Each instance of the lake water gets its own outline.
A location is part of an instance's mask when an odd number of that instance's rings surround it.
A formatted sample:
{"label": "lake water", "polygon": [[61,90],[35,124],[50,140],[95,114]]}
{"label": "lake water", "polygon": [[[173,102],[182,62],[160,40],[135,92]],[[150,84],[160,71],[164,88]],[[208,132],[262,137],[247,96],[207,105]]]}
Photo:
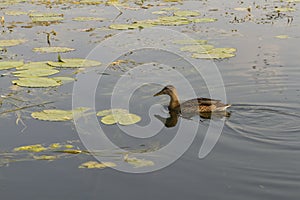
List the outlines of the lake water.
{"label": "lake water", "polygon": [[[33,4],[24,2],[10,4],[0,1],[0,17],[5,15],[5,23],[2,27],[1,39],[25,39],[29,41],[21,45],[7,48],[0,56],[4,60],[19,60],[30,61],[57,60],[57,54],[47,54],[35,53],[30,50],[35,47],[47,46],[46,33],[54,30],[58,35],[51,37],[51,45],[56,46],[64,46],[76,49],[76,51],[60,54],[64,58],[81,58],[98,56],[104,65],[114,51],[124,53],[114,60],[132,60],[105,70],[101,67],[90,70],[95,77],[103,76],[95,88],[95,107],[96,111],[110,108],[113,93],[121,103],[126,103],[126,88],[135,84],[140,85],[132,94],[128,103],[130,111],[141,116],[143,120],[137,124],[145,127],[138,132],[131,132],[136,136],[145,136],[157,127],[162,127],[154,136],[141,139],[126,135],[118,126],[99,124],[112,142],[123,149],[133,151],[154,151],[170,144],[183,125],[187,139],[194,131],[194,125],[198,128],[190,146],[179,159],[165,168],[150,172],[137,174],[122,172],[111,168],[99,169],[80,169],[79,164],[96,159],[88,154],[63,154],[62,158],[53,161],[29,159],[34,157],[33,153],[12,152],[14,148],[19,146],[37,144],[49,145],[53,143],[71,144],[84,151],[87,147],[73,122],[52,122],[35,120],[30,117],[31,112],[46,109],[72,109],[73,82],[56,88],[22,88],[15,91],[11,88],[12,70],[1,71],[0,88],[2,98],[10,94],[13,98],[4,101],[0,110],[1,139],[0,144],[2,166],[0,172],[0,196],[4,199],[136,199],[209,199],[299,199],[300,177],[300,130],[299,85],[300,81],[299,60],[300,28],[298,22],[300,18],[300,3],[269,1],[242,2],[238,1],[188,1],[168,3],[156,1],[143,1],[147,9],[129,1],[129,6],[116,5],[124,13],[116,18],[119,13],[116,7],[102,4],[94,5],[52,2],[52,6],[47,5],[43,0]],[[223,118],[201,119],[195,116],[191,119],[179,118],[175,126],[168,128],[162,123],[168,116],[166,108],[158,105],[168,105],[168,97],[153,97],[163,86],[158,81],[176,86],[181,99],[188,99],[194,95],[208,97],[211,92],[224,90],[218,85],[211,87],[205,81],[215,79],[215,74],[205,74],[199,75],[189,62],[178,55],[178,49],[182,46],[170,45],[175,50],[169,53],[161,49],[145,49],[135,50],[121,44],[135,45],[128,39],[132,35],[143,36],[145,48],[148,43],[143,35],[148,28],[133,31],[124,37],[124,41],[114,40],[115,34],[124,34],[123,30],[113,30],[106,28],[111,24],[158,18],[152,12],[171,6],[185,10],[198,10],[201,17],[217,18],[218,21],[211,23],[198,23],[179,26],[156,26],[160,28],[176,31],[192,38],[205,40],[217,47],[230,47],[238,49],[233,58],[212,61],[190,58],[190,53],[182,52],[182,56],[187,56],[201,69],[216,66],[220,73],[223,81],[227,99],[221,99],[233,105],[228,109],[231,117]],[[60,23],[55,23],[48,26],[33,24],[27,15],[13,16],[4,13],[9,10],[50,12],[64,13],[64,20]],[[211,152],[200,160],[198,153],[206,135],[209,125],[215,123],[224,123],[221,134]],[[159,34],[156,29],[150,37],[154,42],[162,45],[178,35]],[[72,17],[89,16],[107,18],[102,22],[93,21],[83,22],[72,21]],[[112,47],[113,51],[91,53],[93,49],[102,44],[105,38],[112,39],[106,43]],[[121,162],[123,155],[107,148],[112,161]],[[22,109],[16,112],[2,113],[9,110],[25,106],[39,104],[45,102],[54,102],[48,104]],[[74,69],[64,69],[59,74],[76,77]],[[90,96],[85,96],[92,81],[87,81],[81,98],[89,100]],[[277,13],[274,9],[280,7],[291,7],[294,11]],[[120,87],[123,91],[112,92],[115,86],[122,77],[124,82]],[[194,89],[195,94],[190,94],[185,83],[186,79]],[[174,76],[173,69],[183,75],[183,80]],[[251,5],[251,12],[238,8],[247,8]],[[146,160],[154,160],[158,158],[147,156]],[[161,154],[161,159],[170,156]],[[132,167],[132,170],[144,169]],[[106,150],[100,146],[98,150]]]}

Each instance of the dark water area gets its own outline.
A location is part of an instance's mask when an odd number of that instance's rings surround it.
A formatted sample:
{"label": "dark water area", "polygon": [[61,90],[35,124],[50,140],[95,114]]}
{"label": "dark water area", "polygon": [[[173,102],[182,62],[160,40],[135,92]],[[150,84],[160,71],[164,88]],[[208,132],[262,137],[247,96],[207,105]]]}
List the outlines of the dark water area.
{"label": "dark water area", "polygon": [[[0,60],[21,60],[28,61],[57,60],[57,54],[47,54],[35,53],[30,50],[35,47],[47,46],[45,32],[56,31],[58,36],[51,36],[52,45],[71,47],[77,51],[60,54],[64,58],[82,58],[89,57],[92,50],[108,38],[125,31],[108,29],[109,24],[157,18],[151,12],[173,6],[185,10],[198,10],[202,17],[218,18],[216,22],[161,27],[177,31],[195,39],[203,39],[218,47],[232,47],[237,49],[236,56],[228,59],[216,59],[212,61],[193,59],[201,69],[205,66],[217,66],[223,80],[227,98],[222,100],[233,105],[229,109],[230,117],[203,119],[197,116],[190,119],[179,117],[177,124],[170,128],[164,127],[163,122],[154,116],[162,116],[165,120],[169,115],[166,106],[169,100],[167,96],[153,97],[163,86],[155,81],[160,79],[177,87],[179,95],[183,100],[193,97],[186,88],[184,79],[173,78],[172,69],[183,75],[193,87],[196,96],[208,97],[211,91],[222,91],[219,87],[211,88],[206,84],[205,78],[196,73],[187,60],[178,59],[178,54],[161,50],[143,49],[120,55],[116,60],[133,60],[104,70],[104,65],[90,69],[95,75],[103,74],[96,88],[94,109],[98,110],[110,109],[114,86],[124,77],[124,86],[136,83],[142,83],[134,92],[130,98],[129,104],[130,112],[138,114],[143,120],[137,124],[145,128],[133,134],[143,136],[152,131],[150,124],[154,123],[153,129],[162,125],[161,131],[149,138],[137,138],[126,134],[117,126],[100,124],[109,139],[118,146],[126,150],[151,151],[165,146],[172,142],[181,126],[186,126],[185,133],[189,137],[197,124],[198,129],[190,147],[172,164],[156,171],[138,174],[122,172],[111,168],[99,169],[80,169],[79,164],[96,159],[90,154],[71,154],[53,161],[44,160],[24,159],[21,153],[14,157],[10,154],[15,147],[34,144],[69,143],[82,150],[87,149],[73,121],[61,122],[38,121],[30,117],[31,112],[46,109],[72,109],[73,82],[54,88],[24,88],[15,92],[10,88],[13,77],[8,69],[1,71],[0,84],[1,98],[13,92],[14,97],[24,100],[21,106],[41,103],[47,101],[51,103],[14,112],[2,113],[13,108],[19,101],[13,100],[0,106],[0,160],[0,199],[70,199],[74,200],[89,199],[247,199],[299,199],[300,177],[300,128],[299,87],[300,79],[299,62],[300,26],[300,3],[284,1],[252,1],[243,3],[239,1],[187,1],[168,3],[157,1],[144,1],[144,5],[151,4],[155,6],[145,9],[129,9],[138,6],[130,1],[129,7],[116,6],[124,13],[114,20],[119,13],[116,7],[102,4],[93,5],[53,2],[52,8],[41,3],[16,3],[7,5],[0,1],[0,17],[5,15],[5,24],[0,35],[0,40],[7,39],[25,38],[30,41],[21,45],[7,48],[7,52],[1,51]],[[8,10],[53,12],[64,13],[64,20],[60,23],[47,26],[35,25],[29,28],[23,28],[31,22],[28,16],[11,16],[4,14]],[[224,124],[220,137],[208,155],[200,160],[199,153],[210,124],[219,124]],[[92,16],[109,19],[102,22],[76,22],[71,19],[79,16]],[[281,6],[295,9],[295,11],[278,13],[273,10]],[[59,75],[76,76],[73,69],[64,69]],[[251,6],[251,17],[247,17],[248,11],[239,11],[233,8],[246,8]],[[121,154],[115,154],[114,161],[119,162],[123,159]],[[122,102],[127,100],[120,90],[118,100]],[[21,21],[9,31],[8,25]],[[163,43],[165,38],[158,34],[157,39]],[[145,63],[141,71],[133,71]],[[20,115],[23,122],[15,123]],[[114,51],[100,53],[108,56]],[[288,38],[277,38],[281,35],[288,35]],[[81,30],[93,28],[89,33]],[[111,43],[115,49],[123,48]],[[149,161],[155,157],[144,157]],[[134,76],[135,72],[142,76]]]}

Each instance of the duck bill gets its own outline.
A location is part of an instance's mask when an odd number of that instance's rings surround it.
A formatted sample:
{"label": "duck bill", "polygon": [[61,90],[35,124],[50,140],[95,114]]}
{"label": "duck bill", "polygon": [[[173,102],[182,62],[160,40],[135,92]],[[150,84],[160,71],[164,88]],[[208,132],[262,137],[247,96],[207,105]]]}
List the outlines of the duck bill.
{"label": "duck bill", "polygon": [[159,96],[164,94],[163,91],[161,91],[157,93],[152,96]]}

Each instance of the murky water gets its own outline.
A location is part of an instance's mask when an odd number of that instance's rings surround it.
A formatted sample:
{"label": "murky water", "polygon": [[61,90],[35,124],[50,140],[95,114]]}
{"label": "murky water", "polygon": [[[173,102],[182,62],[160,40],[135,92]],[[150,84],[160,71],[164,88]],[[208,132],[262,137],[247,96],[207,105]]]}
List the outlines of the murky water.
{"label": "murky water", "polygon": [[[36,161],[12,162],[0,168],[0,194],[3,199],[162,199],[278,199],[298,199],[300,183],[300,146],[300,113],[299,102],[300,92],[299,49],[300,29],[298,24],[300,3],[291,3],[271,1],[250,2],[224,1],[183,1],[183,4],[171,3],[180,8],[198,10],[205,16],[218,18],[218,22],[192,25],[166,27],[199,39],[206,39],[215,46],[224,47],[233,47],[237,49],[235,58],[214,61],[220,72],[224,82],[228,103],[232,104],[229,118],[201,119],[195,116],[191,119],[179,118],[177,124],[172,128],[163,127],[158,134],[150,138],[140,139],[126,135],[116,126],[101,125],[112,142],[125,149],[136,150],[155,149],[168,144],[175,136],[181,124],[199,124],[199,128],[192,144],[182,157],[166,168],[146,174],[129,174],[110,169],[78,169],[79,164],[94,159],[89,155],[72,155],[66,158],[52,161]],[[6,16],[6,26],[2,28],[1,39],[26,38],[29,42],[19,46],[8,48],[8,52],[1,52],[1,59],[23,59],[27,61],[56,60],[57,54],[37,54],[28,50],[34,47],[47,45],[45,32],[54,30],[59,34],[52,39],[53,44],[61,46],[69,46],[78,50],[61,55],[65,57],[84,57],[108,35],[122,32],[102,28],[112,23],[111,21],[77,23],[70,19],[76,16],[94,16],[112,19],[118,15],[118,10],[112,6],[92,5],[57,4],[50,8],[42,4],[33,4],[21,3],[12,5],[1,5],[0,17],[7,10],[34,10],[64,13],[65,19],[62,23],[45,26],[36,26],[24,28],[31,19],[18,16]],[[46,100],[53,103],[0,115],[1,132],[0,149],[2,153],[11,152],[14,147],[33,144],[49,144],[59,142],[75,141],[76,146],[81,149],[85,148],[81,142],[73,122],[49,122],[34,120],[30,117],[30,112],[48,108],[72,109],[72,84],[67,84],[55,89],[37,89],[14,91],[15,96],[26,101],[12,100],[1,107],[0,113],[13,108],[15,103],[22,106],[38,103]],[[209,92],[203,77],[195,74],[187,61],[177,59],[176,55],[162,51],[142,50],[131,54],[121,55],[120,59],[129,59],[135,62],[122,64],[106,71],[98,85],[95,97],[96,110],[106,109],[110,107],[111,94],[115,84],[122,76],[133,82],[144,81],[144,77],[131,76],[125,73],[141,64],[151,63],[151,71],[138,72],[157,79],[174,79],[168,72],[174,67],[188,79],[195,90],[196,95],[207,97]],[[152,120],[159,126],[169,117],[165,107],[152,107],[156,104],[168,105],[168,97],[151,97],[163,86],[145,81],[133,94],[129,103],[131,112],[136,113],[142,117],[141,126],[148,126]],[[225,123],[220,137],[213,149],[205,158],[199,159],[198,154],[210,122],[219,120]],[[161,7],[154,6],[153,8],[139,10],[125,9],[116,22],[123,23],[128,19],[142,19],[155,18],[151,13]],[[1,95],[8,95],[11,91],[11,74],[0,77]],[[179,94],[182,99],[188,99],[192,96],[185,88],[181,79],[169,83],[179,87]],[[297,10],[278,16],[273,12],[274,7],[287,5]],[[247,20],[247,11],[237,11],[233,8],[252,6],[252,20]],[[22,21],[9,31],[7,24]],[[19,115],[26,126],[15,122]],[[63,74],[73,75],[74,70],[64,70]],[[278,39],[277,35],[288,35],[289,39]],[[90,28],[97,28],[89,33],[81,30]],[[207,61],[195,60],[201,65]],[[187,135],[195,130],[186,130]],[[95,69],[96,74],[101,69]],[[292,23],[288,23],[292,16]]]}

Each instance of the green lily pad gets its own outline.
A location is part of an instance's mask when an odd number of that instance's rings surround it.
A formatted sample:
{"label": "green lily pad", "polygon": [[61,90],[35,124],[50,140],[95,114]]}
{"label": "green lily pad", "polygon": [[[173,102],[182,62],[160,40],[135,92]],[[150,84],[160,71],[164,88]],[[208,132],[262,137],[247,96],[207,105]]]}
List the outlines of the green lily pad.
{"label": "green lily pad", "polygon": [[25,63],[24,65],[16,67],[17,70],[34,69],[34,68],[43,69],[50,69],[54,68],[50,66],[46,63],[49,61],[42,61],[40,62],[33,62]]}
{"label": "green lily pad", "polygon": [[196,53],[192,55],[193,58],[202,59],[219,59],[230,58],[235,56],[234,52],[236,52],[236,49],[234,48],[215,48],[210,50],[206,53]]}
{"label": "green lily pad", "polygon": [[124,161],[132,165],[136,168],[149,166],[153,166],[154,164],[154,162],[150,160],[140,159],[139,159],[135,157],[130,157],[127,155],[124,156]]}
{"label": "green lily pad", "polygon": [[76,17],[71,20],[76,21],[84,21],[82,22],[87,21],[104,21],[105,19],[106,18],[92,17]]}
{"label": "green lily pad", "polygon": [[154,25],[160,25],[169,26],[184,25],[188,24],[191,22],[187,19],[189,18],[184,17],[174,16],[167,16],[165,17],[160,17],[156,20],[153,20],[151,23]]}
{"label": "green lily pad", "polygon": [[101,121],[103,124],[112,125],[118,123],[121,125],[125,125],[123,126],[134,124],[140,121],[141,119],[141,117],[137,115],[129,113],[127,110],[123,109],[110,109],[112,110],[107,110],[99,111],[97,114],[97,116],[101,116],[102,117]]}
{"label": "green lily pad", "polygon": [[15,148],[14,147],[14,151],[21,151],[36,152],[41,152],[46,150],[48,149],[44,147],[40,144],[38,144],[34,145],[23,146]]}
{"label": "green lily pad", "polygon": [[20,78],[16,80],[13,80],[12,83],[18,85],[18,86],[27,87],[38,88],[49,87],[53,87],[58,86],[62,84],[61,82],[56,80],[52,78],[40,77],[28,77],[26,78]]}
{"label": "green lily pad", "polygon": [[69,83],[75,81],[75,79],[71,77],[52,77],[52,79],[62,82],[64,84]]}
{"label": "green lily pad", "polygon": [[217,19],[215,18],[198,18],[194,19],[189,20],[194,23],[209,23],[217,21]]}
{"label": "green lily pad", "polygon": [[59,70],[56,70],[49,67],[50,68],[34,68],[30,69],[20,70],[13,72],[14,75],[18,77],[40,77],[53,75],[59,73]]}
{"label": "green lily pad", "polygon": [[207,44],[207,40],[197,40],[191,39],[187,39],[185,40],[177,40],[173,41],[174,44],[187,45],[198,45],[196,44],[201,45]]}
{"label": "green lily pad", "polygon": [[15,68],[20,67],[24,65],[24,62],[22,61],[3,61],[1,62],[0,63],[0,70],[5,70]]}
{"label": "green lily pad", "polygon": [[71,110],[61,110],[55,109],[45,110],[38,112],[34,112],[30,115],[34,118],[39,120],[48,121],[67,121],[72,120],[74,116],[73,114],[79,114],[84,112],[88,110],[87,108],[77,108],[79,109]]}
{"label": "green lily pad", "polygon": [[109,162],[105,162],[101,163],[93,161],[90,161],[83,163],[78,167],[81,168],[96,169],[94,168],[99,169],[103,169],[109,167],[115,167],[116,165],[115,163]]}
{"label": "green lily pad", "polygon": [[55,67],[69,68],[73,68],[90,67],[97,66],[101,65],[101,62],[93,60],[82,59],[78,58],[73,58],[71,59],[62,59],[62,62],[48,62],[49,65]]}
{"label": "green lily pad", "polygon": [[9,47],[19,45],[24,43],[28,40],[20,39],[15,39],[11,40],[0,40],[0,47]]}
{"label": "green lily pad", "polygon": [[111,29],[122,30],[134,29],[141,28],[145,28],[153,26],[153,25],[149,23],[144,23],[143,21],[139,21],[141,22],[137,22],[132,24],[112,24],[108,27]]}
{"label": "green lily pad", "polygon": [[210,50],[214,48],[214,46],[212,45],[188,45],[190,46],[185,46],[179,49],[182,51],[185,51],[195,53],[205,53]]}
{"label": "green lily pad", "polygon": [[199,12],[195,11],[183,10],[178,11],[174,12],[174,15],[177,16],[182,17],[186,17],[191,16],[189,17],[199,16],[200,14]]}
{"label": "green lily pad", "polygon": [[47,53],[63,53],[73,51],[76,49],[64,47],[41,47],[39,48],[34,48],[33,50],[34,52]]}

